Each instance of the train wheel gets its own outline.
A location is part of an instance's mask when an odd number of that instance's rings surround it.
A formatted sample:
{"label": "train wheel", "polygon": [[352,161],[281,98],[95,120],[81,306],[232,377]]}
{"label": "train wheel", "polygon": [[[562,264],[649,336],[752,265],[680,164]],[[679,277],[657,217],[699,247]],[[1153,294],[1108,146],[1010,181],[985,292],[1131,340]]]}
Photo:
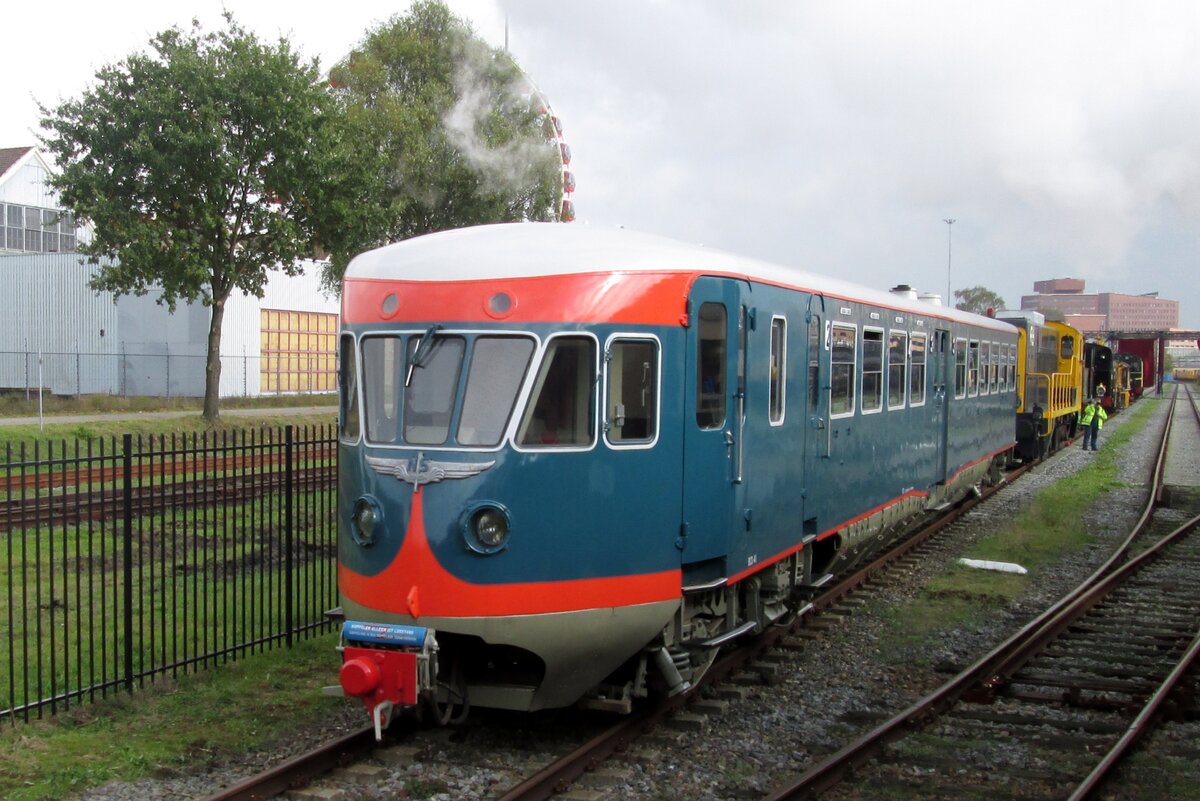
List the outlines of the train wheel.
{"label": "train wheel", "polygon": [[441,692],[429,695],[425,698],[428,709],[432,717],[432,723],[437,726],[458,725],[465,720],[469,712],[469,701],[465,682],[456,661],[452,669],[449,682],[439,682],[439,690],[444,690],[446,695],[446,701],[440,701]]}

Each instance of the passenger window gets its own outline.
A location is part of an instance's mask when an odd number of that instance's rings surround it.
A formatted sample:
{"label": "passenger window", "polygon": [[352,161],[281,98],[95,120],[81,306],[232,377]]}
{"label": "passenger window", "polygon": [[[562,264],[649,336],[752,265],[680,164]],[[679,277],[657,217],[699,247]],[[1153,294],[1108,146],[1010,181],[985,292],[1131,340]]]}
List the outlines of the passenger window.
{"label": "passenger window", "polygon": [[531,447],[581,446],[592,444],[594,436],[594,381],[596,374],[594,340],[586,337],[564,336],[551,339],[543,357],[527,407],[518,431],[518,444]]}
{"label": "passenger window", "polygon": [[882,407],[883,345],[883,330],[863,329],[862,382],[862,411],[866,413],[880,411]]}
{"label": "passenger window", "polygon": [[357,362],[354,338],[348,334],[341,337],[339,374],[341,414],[339,422],[340,426],[340,435],[343,440],[354,441],[360,437],[360,422],[358,402]]}
{"label": "passenger window", "polygon": [[653,440],[657,432],[658,398],[658,344],[652,340],[615,340],[610,347],[606,373],[606,439],[613,444],[645,443]]}
{"label": "passenger window", "polygon": [[726,416],[726,340],[727,324],[726,309],[721,303],[702,303],[699,311],[696,420],[699,427],[706,429],[720,428],[724,424]]}
{"label": "passenger window", "polygon": [[966,397],[967,391],[967,341],[964,339],[955,339],[955,398],[962,398]]}
{"label": "passenger window", "polygon": [[894,331],[890,333],[888,352],[888,405],[890,409],[904,407],[907,379],[908,338],[906,333]]}
{"label": "passenger window", "polygon": [[857,330],[853,328],[836,325],[832,329],[831,354],[831,385],[830,416],[846,416],[854,413]]}
{"label": "passenger window", "polygon": [[980,358],[979,349],[979,341],[971,340],[969,346],[968,379],[967,385],[968,393],[973,396],[978,395]]}
{"label": "passenger window", "polygon": [[925,400],[925,379],[927,344],[927,338],[925,334],[918,334],[914,333],[911,338],[910,349],[910,382],[909,397],[910,405],[915,406],[923,405]]}
{"label": "passenger window", "polygon": [[1000,343],[992,342],[989,346],[989,377],[990,391],[994,393],[1000,390]]}
{"label": "passenger window", "polygon": [[769,417],[770,424],[778,424],[782,422],[784,415],[784,396],[786,373],[786,322],[784,318],[774,317],[771,324],[770,361]]}
{"label": "passenger window", "polygon": [[989,356],[990,345],[987,341],[979,343],[979,361],[980,365],[979,380],[979,394],[986,395],[989,391],[989,383],[991,366]]}

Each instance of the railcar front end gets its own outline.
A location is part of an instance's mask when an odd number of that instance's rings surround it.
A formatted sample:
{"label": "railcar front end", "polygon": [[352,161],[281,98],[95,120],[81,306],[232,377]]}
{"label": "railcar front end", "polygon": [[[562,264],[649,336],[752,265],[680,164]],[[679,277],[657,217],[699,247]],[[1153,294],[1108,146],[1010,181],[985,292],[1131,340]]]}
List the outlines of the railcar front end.
{"label": "railcar front end", "polygon": [[365,702],[382,728],[395,708],[423,699],[444,718],[473,705],[528,710],[570,705],[654,639],[681,606],[678,538],[680,447],[677,408],[663,407],[662,397],[679,397],[679,371],[663,367],[683,346],[678,314],[683,308],[688,276],[641,273],[633,276],[579,275],[471,281],[410,281],[347,277],[343,299],[339,579],[344,624],[342,688]]}

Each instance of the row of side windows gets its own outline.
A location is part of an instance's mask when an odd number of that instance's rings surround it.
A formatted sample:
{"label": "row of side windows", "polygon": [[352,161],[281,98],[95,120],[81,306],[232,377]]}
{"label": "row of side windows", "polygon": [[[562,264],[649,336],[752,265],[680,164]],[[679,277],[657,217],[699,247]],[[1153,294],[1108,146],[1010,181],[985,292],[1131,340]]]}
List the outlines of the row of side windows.
{"label": "row of side windows", "polygon": [[1016,386],[1017,345],[1009,343],[1002,343],[963,338],[956,338],[955,343],[955,397],[959,399],[971,396],[986,395],[1014,390]]}
{"label": "row of side windows", "polygon": [[[923,406],[926,400],[926,376],[929,338],[927,333],[864,327],[861,340],[861,362],[858,327],[835,323],[829,328],[830,370],[830,415],[835,417],[852,415],[861,386],[861,408],[864,413],[882,412],[885,401],[888,409]],[[726,391],[723,366],[725,358],[725,308],[718,304],[705,304],[701,307],[697,373],[697,424],[703,428],[715,428],[724,424]],[[771,319],[769,361],[768,415],[771,425],[782,425],[786,406],[787,344],[786,320],[780,315]],[[817,411],[820,391],[819,356],[821,349],[821,322],[814,316],[808,331],[808,405],[810,415]]]}
{"label": "row of side windows", "polygon": [[[928,345],[928,333],[865,327],[861,331],[861,350],[859,346],[859,329],[854,326],[834,323],[830,331],[830,417],[845,417],[855,413],[856,388],[861,388],[860,409],[865,415],[882,411],[886,399],[887,408],[893,410],[924,405],[926,398],[926,376]],[[819,344],[819,329],[810,329],[810,384],[815,382],[817,371],[816,355]],[[810,411],[815,411],[817,398],[815,386],[810,389]]]}

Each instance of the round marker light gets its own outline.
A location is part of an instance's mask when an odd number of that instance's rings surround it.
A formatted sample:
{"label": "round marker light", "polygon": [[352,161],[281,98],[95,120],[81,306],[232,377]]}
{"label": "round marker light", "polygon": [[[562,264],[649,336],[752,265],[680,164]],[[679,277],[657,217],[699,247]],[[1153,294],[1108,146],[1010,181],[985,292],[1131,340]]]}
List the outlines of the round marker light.
{"label": "round marker light", "polygon": [[507,510],[500,506],[492,504],[473,506],[464,514],[462,527],[465,542],[470,549],[482,554],[493,554],[505,549],[511,530],[511,521]]}
{"label": "round marker light", "polygon": [[352,536],[359,545],[370,546],[375,542],[376,533],[382,521],[382,512],[376,500],[368,496],[364,496],[356,502],[352,516]]}

